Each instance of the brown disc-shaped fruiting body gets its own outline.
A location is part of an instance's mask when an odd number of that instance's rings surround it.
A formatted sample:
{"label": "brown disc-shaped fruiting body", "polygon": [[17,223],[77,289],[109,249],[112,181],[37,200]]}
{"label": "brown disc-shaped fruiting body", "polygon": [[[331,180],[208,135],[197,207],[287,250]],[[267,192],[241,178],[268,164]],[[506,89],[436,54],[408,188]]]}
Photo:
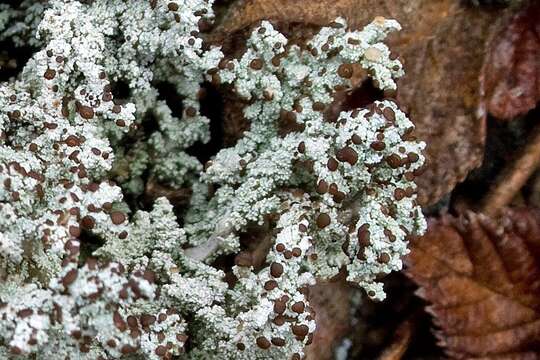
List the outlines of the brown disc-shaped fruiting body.
{"label": "brown disc-shaped fruiting body", "polygon": [[256,70],[260,70],[262,69],[264,64],[262,60],[257,58],[251,61],[249,66],[250,66],[251,69]]}
{"label": "brown disc-shaped fruiting body", "polygon": [[331,171],[333,172],[337,170],[339,165],[337,161],[332,157],[330,157],[327,162],[327,168]]}
{"label": "brown disc-shaped fruiting body", "polygon": [[346,79],[350,79],[352,77],[353,73],[353,68],[351,64],[341,64],[338,68],[337,72],[339,76]]}
{"label": "brown disc-shaped fruiting body", "polygon": [[94,111],[91,106],[80,105],[78,109],[80,116],[85,119],[92,119],[94,116]]}
{"label": "brown disc-shaped fruiting body", "polygon": [[325,213],[321,213],[317,216],[316,223],[319,229],[323,229],[329,225],[330,225],[331,221],[331,219],[329,215]]}
{"label": "brown disc-shaped fruiting body", "polygon": [[340,161],[349,163],[350,165],[354,165],[357,163],[358,159],[358,153],[352,147],[346,146],[338,151],[336,155],[336,158]]}
{"label": "brown disc-shaped fruiting body", "polygon": [[273,277],[276,278],[280,277],[283,274],[284,268],[282,264],[275,262],[273,262],[270,267],[270,272]]}
{"label": "brown disc-shaped fruiting body", "polygon": [[328,190],[328,183],[324,180],[321,179],[317,184],[317,188],[316,189],[317,193],[321,194],[321,195],[327,192]]}
{"label": "brown disc-shaped fruiting body", "polygon": [[266,337],[262,336],[261,336],[256,339],[256,343],[258,347],[265,350],[270,348],[271,347],[271,343],[270,342]]}
{"label": "brown disc-shaped fruiting body", "polygon": [[295,303],[291,306],[291,310],[296,313],[300,314],[304,312],[305,306],[304,302],[300,301]]}
{"label": "brown disc-shaped fruiting body", "polygon": [[126,219],[126,217],[124,213],[119,211],[115,211],[111,213],[111,220],[114,225],[119,225],[123,223]]}

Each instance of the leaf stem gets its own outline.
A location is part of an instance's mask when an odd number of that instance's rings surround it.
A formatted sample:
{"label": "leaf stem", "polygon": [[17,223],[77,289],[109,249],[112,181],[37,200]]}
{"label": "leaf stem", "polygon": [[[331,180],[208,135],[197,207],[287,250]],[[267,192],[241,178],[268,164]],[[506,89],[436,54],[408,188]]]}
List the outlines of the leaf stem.
{"label": "leaf stem", "polygon": [[480,211],[488,215],[495,215],[505,206],[511,202],[517,192],[521,189],[533,172],[537,169],[540,162],[540,122],[533,130],[525,147],[518,152],[515,161],[509,163],[505,169],[500,173],[495,182],[483,200],[480,207]]}

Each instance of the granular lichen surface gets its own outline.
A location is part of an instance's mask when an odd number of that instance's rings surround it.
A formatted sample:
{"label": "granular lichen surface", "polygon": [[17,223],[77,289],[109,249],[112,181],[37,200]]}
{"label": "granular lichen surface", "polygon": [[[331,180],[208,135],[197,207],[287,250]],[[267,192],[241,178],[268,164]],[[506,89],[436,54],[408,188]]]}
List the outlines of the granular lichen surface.
{"label": "granular lichen surface", "polygon": [[[251,30],[244,53],[234,58],[225,56],[219,46],[205,44],[200,33],[214,21],[213,0],[153,1],[94,0],[85,2],[52,0],[39,2],[25,1],[16,8],[0,5],[0,38],[36,49],[19,74],[0,85],[0,358],[109,359],[123,358],[158,359],[300,359],[312,340],[318,318],[306,299],[309,286],[345,271],[348,281],[362,287],[370,298],[384,299],[380,275],[401,269],[408,237],[422,233],[425,227],[413,180],[423,163],[423,144],[412,137],[413,124],[392,100],[376,101],[366,107],[328,114],[337,93],[353,88],[354,74],[363,70],[381,90],[393,90],[404,69],[383,42],[389,32],[401,29],[397,21],[377,18],[360,31],[349,30],[344,19],[336,19],[303,44],[293,43],[266,20]],[[203,165],[190,150],[194,144],[210,142],[210,119],[200,113],[204,82],[224,93],[229,92],[245,104],[241,113],[250,126],[233,146],[222,149]],[[143,197],[149,181],[176,191],[189,189],[187,202],[179,210],[165,197],[157,197],[149,207],[138,207],[128,200]],[[256,267],[242,240],[254,230],[270,244],[263,266]],[[181,98],[181,115],[160,96],[158,84],[167,83]],[[215,264],[228,256],[236,260],[227,268]],[[118,94],[119,83],[128,88],[127,94]],[[150,119],[156,124],[151,128],[145,125]]]}

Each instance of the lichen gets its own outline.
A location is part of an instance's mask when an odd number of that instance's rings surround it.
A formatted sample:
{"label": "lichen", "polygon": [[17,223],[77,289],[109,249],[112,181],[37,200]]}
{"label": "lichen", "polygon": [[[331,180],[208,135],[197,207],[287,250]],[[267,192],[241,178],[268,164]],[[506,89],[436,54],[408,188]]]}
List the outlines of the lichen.
{"label": "lichen", "polygon": [[[385,298],[379,276],[401,268],[400,257],[407,253],[407,237],[424,232],[425,222],[416,201],[414,178],[423,165],[423,144],[412,137],[413,124],[391,99],[377,101],[364,108],[335,110],[336,94],[352,89],[359,71],[368,74],[379,89],[392,90],[404,70],[382,41],[390,31],[399,30],[399,23],[379,17],[360,31],[348,30],[344,19],[338,19],[303,44],[292,43],[266,20],[252,30],[244,54],[227,58],[218,47],[205,44],[201,33],[213,19],[212,0],[162,1],[50,1],[34,4],[26,0],[18,8],[0,7],[1,38],[37,49],[18,76],[0,84],[0,296],[0,355],[7,357],[106,359],[124,357],[151,359],[178,357],[189,359],[300,359],[316,328],[316,314],[308,303],[308,291],[317,279],[329,279],[345,269],[348,280],[363,287],[371,299]],[[201,114],[202,85],[206,80],[222,92],[230,91],[246,104],[242,114],[251,126],[234,146],[222,149],[204,166],[189,150],[195,144],[210,141],[209,119]],[[174,190],[189,189],[189,199],[181,210],[165,197],[157,197],[149,209],[138,203],[151,182]],[[242,238],[247,236],[269,243],[263,263],[257,264]],[[174,90],[180,104],[170,104],[160,92],[162,82]],[[235,266],[219,266],[220,260],[234,257]]]}

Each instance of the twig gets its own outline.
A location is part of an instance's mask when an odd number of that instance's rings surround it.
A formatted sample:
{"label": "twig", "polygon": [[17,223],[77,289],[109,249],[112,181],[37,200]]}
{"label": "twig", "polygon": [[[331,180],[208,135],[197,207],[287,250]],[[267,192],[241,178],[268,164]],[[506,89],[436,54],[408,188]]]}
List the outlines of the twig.
{"label": "twig", "polygon": [[518,154],[515,161],[509,164],[501,173],[498,177],[495,183],[483,200],[480,207],[480,211],[488,215],[495,215],[500,209],[509,204],[516,194],[522,187],[531,175],[536,169],[540,163],[540,123],[534,129],[532,134],[528,140],[527,144]]}
{"label": "twig", "polygon": [[392,344],[387,348],[383,352],[379,357],[378,360],[400,360],[403,356],[407,350],[414,330],[413,317],[411,317],[400,324],[396,331]]}
{"label": "twig", "polygon": [[184,252],[185,256],[197,261],[203,261],[211,256],[219,247],[226,237],[233,233],[234,227],[225,219],[216,224],[215,231],[208,240],[204,243],[194,247],[186,249]]}

